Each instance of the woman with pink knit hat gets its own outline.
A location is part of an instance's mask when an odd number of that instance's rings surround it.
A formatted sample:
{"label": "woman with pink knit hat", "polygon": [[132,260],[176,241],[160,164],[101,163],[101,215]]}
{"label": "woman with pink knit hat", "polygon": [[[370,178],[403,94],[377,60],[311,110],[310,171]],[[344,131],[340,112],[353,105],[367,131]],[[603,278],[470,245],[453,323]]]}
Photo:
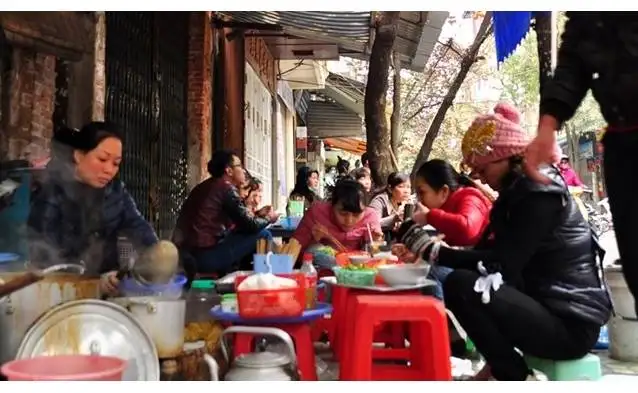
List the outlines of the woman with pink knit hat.
{"label": "woman with pink knit hat", "polygon": [[408,221],[400,228],[399,237],[408,249],[430,263],[455,269],[447,278],[443,286],[445,305],[456,317],[487,362],[487,366],[481,376],[501,380],[526,380],[532,375],[524,359],[517,351],[541,358],[558,360],[577,359],[588,353],[597,341],[600,327],[606,323],[611,313],[611,302],[605,287],[599,276],[595,244],[589,226],[582,217],[557,168],[553,166],[543,167],[543,173],[552,180],[549,184],[540,184],[527,177],[522,170],[523,158],[529,139],[519,123],[519,115],[515,108],[505,104],[498,104],[493,113],[477,117],[464,136],[462,147],[464,160],[488,185],[500,193],[490,213],[490,223],[476,247],[471,250],[450,249],[439,238],[431,238],[420,226]]}

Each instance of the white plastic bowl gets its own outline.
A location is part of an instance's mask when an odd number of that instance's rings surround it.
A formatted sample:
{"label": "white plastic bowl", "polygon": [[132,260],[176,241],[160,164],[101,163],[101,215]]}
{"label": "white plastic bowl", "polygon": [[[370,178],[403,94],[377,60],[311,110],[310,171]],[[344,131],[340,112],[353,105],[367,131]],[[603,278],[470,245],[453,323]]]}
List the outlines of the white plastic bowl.
{"label": "white plastic bowl", "polygon": [[358,255],[351,255],[348,257],[349,259],[352,264],[362,264],[367,262],[371,260],[373,258],[369,255],[362,254]]}
{"label": "white plastic bowl", "polygon": [[387,285],[394,287],[412,286],[420,284],[425,282],[431,267],[429,264],[397,264],[393,265],[383,265],[378,267],[378,274],[380,275]]}

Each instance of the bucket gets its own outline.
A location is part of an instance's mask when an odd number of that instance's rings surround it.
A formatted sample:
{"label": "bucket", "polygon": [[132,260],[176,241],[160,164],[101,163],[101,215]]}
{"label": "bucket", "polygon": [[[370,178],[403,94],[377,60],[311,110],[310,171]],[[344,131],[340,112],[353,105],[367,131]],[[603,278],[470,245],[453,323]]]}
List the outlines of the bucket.
{"label": "bucket", "polygon": [[617,316],[612,318],[608,324],[609,344],[609,356],[613,359],[628,362],[634,362],[638,361],[638,321],[628,320]]}
{"label": "bucket", "polygon": [[636,318],[636,313],[634,305],[634,300],[623,275],[621,266],[615,262],[614,264],[606,267],[605,270],[605,276],[610,293],[612,298],[613,304],[616,314],[626,318]]}
{"label": "bucket", "polygon": [[3,365],[0,370],[10,381],[121,381],[127,361],[116,357],[87,355],[58,355],[54,356],[45,356],[11,361]]}

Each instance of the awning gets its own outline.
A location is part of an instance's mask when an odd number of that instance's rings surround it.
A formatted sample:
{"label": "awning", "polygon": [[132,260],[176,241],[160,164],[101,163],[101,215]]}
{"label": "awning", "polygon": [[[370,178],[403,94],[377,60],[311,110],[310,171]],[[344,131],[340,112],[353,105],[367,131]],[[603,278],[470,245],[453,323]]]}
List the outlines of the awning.
{"label": "awning", "polygon": [[91,51],[93,39],[91,32],[92,15],[85,13],[67,11],[51,12],[0,12],[0,24],[9,43],[14,46],[32,48],[36,50],[69,60],[79,60],[83,54]]}
{"label": "awning", "polygon": [[[330,48],[322,47],[321,42],[338,45],[338,49],[333,57],[340,55],[368,60],[372,44],[374,11],[223,11],[218,14],[240,23],[269,25],[281,27],[281,34],[269,34],[264,38],[274,53],[280,53],[279,47],[294,46],[299,49],[317,48],[317,52],[330,53]],[[424,70],[430,55],[438,39],[449,13],[440,11],[401,11],[394,49],[399,55],[403,68],[419,72]],[[301,53],[297,58],[304,58]],[[316,58],[311,54],[309,58]]]}
{"label": "awning", "polygon": [[324,140],[324,145],[332,149],[337,149],[342,150],[358,155],[360,155],[366,152],[367,146],[366,142],[360,139],[354,138],[328,138]]}
{"label": "awning", "polygon": [[363,118],[364,112],[365,84],[355,80],[330,72],[326,82],[325,89],[320,92],[324,94],[336,102]]}
{"label": "awning", "polygon": [[493,11],[492,16],[494,27],[494,32],[498,65],[509,57],[516,49],[529,32],[532,15],[532,11]]}
{"label": "awning", "polygon": [[322,139],[333,137],[360,137],[364,135],[362,118],[358,114],[335,102],[319,101],[308,101],[308,109],[306,117],[306,124],[308,131],[308,136]]}

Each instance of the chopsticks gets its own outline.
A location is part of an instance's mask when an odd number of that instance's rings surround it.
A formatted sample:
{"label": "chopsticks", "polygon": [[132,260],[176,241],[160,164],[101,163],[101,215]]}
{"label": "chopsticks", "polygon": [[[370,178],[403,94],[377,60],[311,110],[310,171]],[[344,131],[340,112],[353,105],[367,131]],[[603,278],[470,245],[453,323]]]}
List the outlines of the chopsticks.
{"label": "chopsticks", "polygon": [[256,254],[266,254],[271,251],[275,254],[287,254],[291,256],[295,261],[299,255],[301,250],[301,246],[297,240],[293,238],[288,243],[283,245],[278,243],[274,241],[270,242],[268,239],[258,239],[256,245]]}
{"label": "chopsticks", "polygon": [[340,252],[346,252],[347,248],[338,240],[322,225],[318,223],[315,223],[315,228],[319,230],[322,234],[326,236],[326,238],[336,246]]}

